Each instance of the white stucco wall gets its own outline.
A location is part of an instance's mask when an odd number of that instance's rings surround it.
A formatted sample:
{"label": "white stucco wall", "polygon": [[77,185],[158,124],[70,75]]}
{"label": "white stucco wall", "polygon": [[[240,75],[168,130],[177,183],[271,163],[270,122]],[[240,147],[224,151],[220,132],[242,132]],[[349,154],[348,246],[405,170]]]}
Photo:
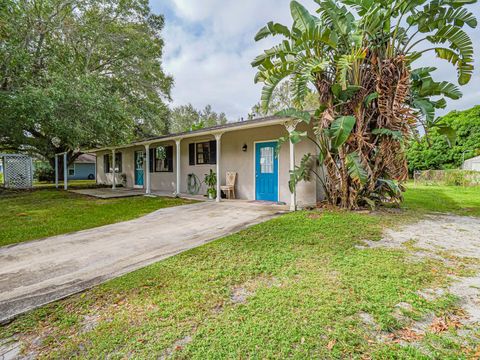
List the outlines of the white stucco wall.
{"label": "white stucco wall", "polygon": [[[225,185],[225,176],[227,171],[233,171],[237,173],[236,190],[237,199],[255,200],[254,154],[255,150],[255,142],[275,140],[287,134],[286,128],[282,125],[273,125],[269,126],[240,130],[229,129],[221,137],[221,160],[220,164],[221,170],[220,178],[221,184]],[[201,136],[181,139],[181,185],[180,189],[183,194],[187,192],[187,175],[194,172],[202,182],[210,169],[216,172],[216,165],[189,165],[189,143],[215,140],[213,135]],[[176,160],[177,156],[175,142],[170,140],[166,142],[159,142],[150,146],[161,145],[173,145],[173,172],[151,173],[151,190],[174,192],[176,188]],[[288,187],[289,175],[289,143],[285,143],[280,150],[278,159],[279,169],[279,201],[290,204],[290,192]],[[297,186],[297,204],[301,207],[315,205],[318,198],[317,181],[303,182]],[[133,187],[134,177],[134,151],[144,149],[143,147],[136,147],[122,150],[122,169],[127,178],[127,187]],[[98,152],[97,157],[97,182],[104,184],[111,184],[112,174],[105,174],[103,170],[103,155],[107,152]],[[305,153],[316,153],[316,147],[308,140],[295,145],[296,164],[298,164]],[[303,124],[297,130],[310,130]],[[205,193],[206,189],[203,183],[200,193]],[[242,151],[243,144],[247,144],[247,151]],[[117,181],[120,181],[120,175],[117,175]]]}

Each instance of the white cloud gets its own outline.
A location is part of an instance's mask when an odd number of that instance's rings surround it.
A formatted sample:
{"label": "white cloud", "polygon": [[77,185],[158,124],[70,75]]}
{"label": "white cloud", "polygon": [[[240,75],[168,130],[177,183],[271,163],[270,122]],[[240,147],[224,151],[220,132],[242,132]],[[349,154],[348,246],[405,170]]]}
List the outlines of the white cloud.
{"label": "white cloud", "polygon": [[[196,107],[201,108],[210,103],[215,110],[225,112],[230,120],[236,120],[241,117],[246,117],[252,106],[259,101],[261,86],[253,83],[255,71],[250,65],[253,58],[275,42],[271,39],[257,43],[253,40],[257,30],[271,20],[287,24],[291,23],[289,11],[289,0],[239,0],[150,0],[154,10],[166,14],[166,28],[164,34],[166,44],[164,62],[166,70],[174,76],[175,82],[173,93],[174,105],[191,103]],[[446,111],[468,108],[479,102],[480,94],[480,57],[477,56],[475,75],[470,84],[462,88],[465,95],[460,101],[450,101]],[[439,67],[435,78],[456,82],[455,71],[449,64],[445,64],[430,54],[421,63]],[[479,30],[469,31],[477,47],[480,42]],[[313,11],[315,7],[314,1],[302,1]],[[480,10],[475,9],[476,15],[480,19]]]}

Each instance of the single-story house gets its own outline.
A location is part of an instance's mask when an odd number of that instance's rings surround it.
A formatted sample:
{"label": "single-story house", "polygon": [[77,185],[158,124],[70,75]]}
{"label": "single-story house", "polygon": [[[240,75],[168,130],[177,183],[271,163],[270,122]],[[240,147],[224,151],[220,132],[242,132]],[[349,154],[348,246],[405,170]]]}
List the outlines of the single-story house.
{"label": "single-story house", "polygon": [[[153,193],[187,194],[193,177],[203,182],[205,175],[212,169],[221,178],[217,185],[217,201],[221,201],[220,185],[225,185],[227,172],[236,172],[235,194],[237,199],[268,201],[286,204],[293,210],[299,207],[313,206],[322,196],[321,186],[316,181],[299,183],[293,195],[289,189],[290,172],[306,153],[316,154],[317,150],[316,145],[310,141],[303,141],[294,145],[287,141],[276,153],[278,139],[295,130],[308,132],[312,136],[314,128],[310,125],[286,118],[271,116],[191,131],[154,137],[126,145],[89,150],[95,153],[97,160],[97,183],[112,185],[112,189],[121,184],[128,188],[143,188],[146,194]],[[206,194],[206,188],[203,183],[200,192]]]}
{"label": "single-story house", "polygon": [[73,163],[68,166],[68,180],[94,180],[96,171],[96,158],[95,154],[86,153],[79,156]]}
{"label": "single-story house", "polygon": [[464,170],[467,170],[480,171],[480,156],[477,156],[467,160],[463,163],[462,169]]}

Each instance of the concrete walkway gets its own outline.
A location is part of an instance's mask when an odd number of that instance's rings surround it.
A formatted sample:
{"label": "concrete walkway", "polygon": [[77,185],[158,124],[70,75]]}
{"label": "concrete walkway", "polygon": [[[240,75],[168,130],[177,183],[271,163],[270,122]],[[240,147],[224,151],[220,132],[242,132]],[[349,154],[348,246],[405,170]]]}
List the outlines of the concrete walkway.
{"label": "concrete walkway", "polygon": [[138,219],[78,232],[0,248],[0,322],[6,321],[19,314],[39,306],[83,290],[110,279],[234,232],[250,225],[264,221],[283,210],[282,207],[244,202],[204,202],[190,205],[162,209]]}

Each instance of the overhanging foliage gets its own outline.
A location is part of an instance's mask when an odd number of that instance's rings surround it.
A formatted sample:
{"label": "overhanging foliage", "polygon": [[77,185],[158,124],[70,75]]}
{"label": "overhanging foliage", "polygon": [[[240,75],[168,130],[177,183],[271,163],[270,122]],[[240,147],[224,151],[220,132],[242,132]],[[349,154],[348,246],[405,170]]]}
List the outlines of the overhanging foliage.
{"label": "overhanging foliage", "polygon": [[[290,185],[292,189],[298,181],[310,179],[312,171],[323,184],[329,203],[347,208],[374,206],[383,201],[400,201],[402,187],[397,184],[406,179],[408,174],[404,147],[419,122],[426,128],[435,127],[452,140],[455,136],[447,126],[435,123],[435,110],[446,106],[445,98],[457,99],[462,96],[457,86],[444,81],[435,81],[431,75],[436,69],[432,67],[414,69],[414,62],[429,50],[439,58],[448,61],[457,68],[459,85],[467,84],[473,72],[473,44],[463,27],[476,27],[478,21],[463,5],[476,3],[476,0],[415,0],[411,1],[395,0],[378,1],[364,0],[314,0],[319,6],[315,16],[297,1],[291,1],[290,7],[293,24],[290,28],[280,24],[269,23],[258,32],[256,41],[271,36],[282,36],[283,40],[257,57],[252,64],[258,71],[254,81],[264,83],[260,101],[266,110],[276,88],[288,80],[294,107],[280,113],[304,122],[314,122],[318,154],[308,155],[317,161],[305,158],[291,175]],[[305,98],[313,89],[317,92],[320,105],[312,117],[304,116]],[[295,143],[300,135],[293,133]]]}
{"label": "overhanging foliage", "polygon": [[26,151],[53,161],[53,154],[68,151],[70,161],[74,160],[77,149],[122,143],[142,135],[165,133],[168,129],[168,110],[165,101],[169,99],[173,79],[163,72],[161,61],[163,46],[161,35],[164,21],[162,16],[152,14],[146,0],[80,0],[76,1],[62,0],[5,0],[0,7],[0,114],[0,148]]}

